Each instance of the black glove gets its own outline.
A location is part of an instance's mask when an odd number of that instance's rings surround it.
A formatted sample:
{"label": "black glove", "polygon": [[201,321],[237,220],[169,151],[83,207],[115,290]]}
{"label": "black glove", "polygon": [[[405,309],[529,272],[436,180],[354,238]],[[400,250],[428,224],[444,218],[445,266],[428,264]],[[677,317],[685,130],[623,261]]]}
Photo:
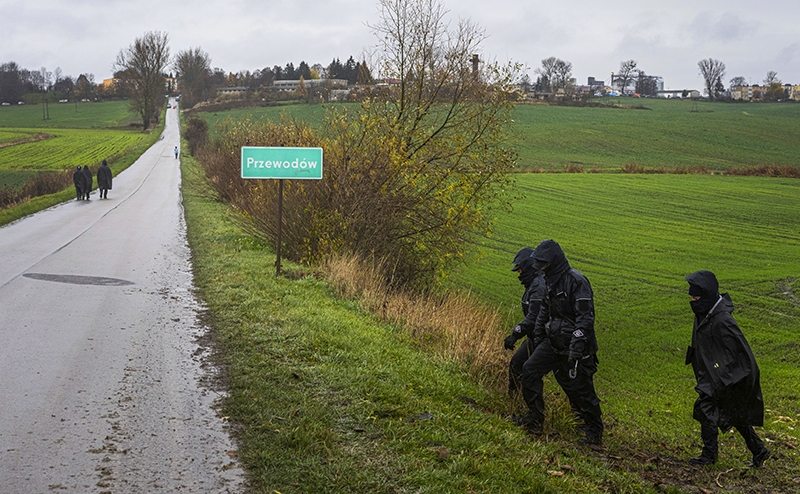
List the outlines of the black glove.
{"label": "black glove", "polygon": [[521,335],[515,332],[513,332],[507,337],[506,337],[504,341],[504,345],[505,349],[510,350],[514,350],[516,342],[520,339]]}
{"label": "black glove", "polygon": [[573,340],[569,347],[568,359],[570,367],[572,367],[573,363],[583,358],[583,352],[585,345],[585,341],[581,340]]}

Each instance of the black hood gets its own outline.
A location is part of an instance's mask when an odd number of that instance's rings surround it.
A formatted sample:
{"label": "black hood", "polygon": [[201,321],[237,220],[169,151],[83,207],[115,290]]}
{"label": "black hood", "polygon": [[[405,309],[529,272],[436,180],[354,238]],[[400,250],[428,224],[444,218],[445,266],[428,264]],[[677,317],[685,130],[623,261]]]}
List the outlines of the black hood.
{"label": "black hood", "polygon": [[547,239],[542,241],[535,250],[532,256],[534,260],[534,267],[541,269],[544,265],[550,264],[544,269],[545,275],[550,283],[554,283],[562,274],[570,269],[570,266],[561,247],[556,241]]}
{"label": "black hood", "polygon": [[690,303],[693,311],[699,319],[704,318],[718,302],[720,297],[718,280],[712,272],[705,270],[699,270],[685,277],[685,279],[690,285],[689,289],[692,295],[699,294],[699,299]]}
{"label": "black hood", "polygon": [[518,271],[518,278],[523,286],[528,287],[535,278],[536,276],[535,270],[533,266],[534,261],[531,256],[534,250],[533,248],[525,247],[518,252],[514,258],[513,262],[512,271]]}

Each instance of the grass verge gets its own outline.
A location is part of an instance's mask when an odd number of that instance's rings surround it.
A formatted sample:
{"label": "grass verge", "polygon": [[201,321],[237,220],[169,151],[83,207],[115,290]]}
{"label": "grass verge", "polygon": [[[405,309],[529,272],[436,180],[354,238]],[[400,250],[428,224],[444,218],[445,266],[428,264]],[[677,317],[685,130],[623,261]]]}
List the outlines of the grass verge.
{"label": "grass verge", "polygon": [[206,304],[220,363],[225,366],[230,392],[222,404],[222,413],[238,424],[239,458],[249,473],[251,492],[526,492],[648,492],[637,476],[619,470],[604,453],[576,448],[574,431],[549,430],[546,438],[530,437],[486,405],[497,400],[492,392],[475,383],[457,361],[425,351],[419,341],[395,325],[383,323],[353,302],[338,299],[329,284],[289,263],[284,263],[288,276],[275,277],[272,249],[240,231],[230,219],[230,209],[214,200],[196,164],[186,153],[181,161],[184,173],[183,197],[196,284]]}

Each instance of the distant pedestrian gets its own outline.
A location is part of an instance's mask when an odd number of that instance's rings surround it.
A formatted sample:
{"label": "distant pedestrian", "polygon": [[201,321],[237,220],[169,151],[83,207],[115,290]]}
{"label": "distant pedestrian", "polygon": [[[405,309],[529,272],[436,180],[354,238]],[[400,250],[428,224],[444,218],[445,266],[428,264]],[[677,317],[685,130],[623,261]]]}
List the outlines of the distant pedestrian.
{"label": "distant pedestrian", "polygon": [[85,179],[80,166],[77,166],[76,170],[73,174],[73,180],[76,191],[76,200],[82,200],[84,197],[84,183]]}
{"label": "distant pedestrian", "polygon": [[101,165],[97,171],[97,181],[101,199],[107,199],[107,193],[112,187],[112,173],[110,169],[107,164],[107,160],[103,160]]}
{"label": "distant pedestrian", "polygon": [[760,372],[750,347],[732,314],[734,308],[728,293],[719,295],[717,279],[711,271],[700,270],[689,275],[684,279],[689,283],[690,306],[695,315],[691,343],[686,354],[686,365],[691,364],[697,383],[695,389],[699,395],[694,405],[693,418],[701,424],[702,451],[700,456],[689,459],[689,463],[695,465],[708,465],[716,462],[718,450],[718,430],[726,432],[733,427],[742,435],[752,455],[751,467],[760,467],[771,453],[756,433],[753,426],[763,426],[764,407],[760,383]]}
{"label": "distant pedestrian", "polygon": [[175,159],[178,159],[179,154],[179,150],[177,145],[176,147],[175,145],[174,152]]}
{"label": "distant pedestrian", "polygon": [[83,168],[82,172],[84,176],[84,197],[87,201],[90,199],[90,193],[92,189],[93,175],[87,164]]}

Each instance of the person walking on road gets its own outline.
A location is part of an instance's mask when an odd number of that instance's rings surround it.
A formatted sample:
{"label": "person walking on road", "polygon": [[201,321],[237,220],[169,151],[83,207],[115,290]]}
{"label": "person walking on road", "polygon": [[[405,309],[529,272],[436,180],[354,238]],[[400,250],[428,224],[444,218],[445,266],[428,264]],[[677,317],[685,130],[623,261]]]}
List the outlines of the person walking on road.
{"label": "person walking on road", "polygon": [[569,375],[570,385],[562,388],[576,408],[583,422],[581,428],[586,435],[578,443],[594,446],[602,445],[603,424],[600,401],[595,392],[593,377],[597,369],[596,353],[598,349],[594,328],[594,312],[593,291],[587,278],[580,272],[570,266],[560,245],[552,240],[543,240],[532,253],[533,267],[544,272],[546,285],[540,311],[537,316],[527,317],[520,325],[523,332],[532,332],[535,349],[523,366],[522,381],[522,393],[530,412],[514,421],[534,433],[543,432],[544,412],[543,377],[551,371],[563,381]]}
{"label": "person walking on road", "polygon": [[93,175],[87,164],[83,168],[82,173],[84,176],[84,198],[88,201],[90,198],[90,193],[92,189]]}
{"label": "person walking on road", "polygon": [[690,304],[695,316],[691,344],[688,348],[685,364],[691,364],[697,383],[695,389],[699,395],[694,405],[693,418],[701,424],[702,451],[700,456],[689,459],[691,465],[708,465],[716,462],[718,450],[718,430],[726,432],[733,427],[742,435],[752,455],[751,467],[761,467],[771,453],[758,436],[753,427],[763,425],[764,407],[760,383],[760,373],[754,356],[747,341],[732,314],[734,307],[728,293],[720,295],[717,277],[711,271],[699,270],[685,277],[689,285]]}
{"label": "person walking on road", "polygon": [[112,173],[110,169],[107,164],[107,160],[103,160],[101,165],[97,171],[97,181],[101,199],[107,199],[107,193],[112,187]]}
{"label": "person walking on road", "polygon": [[175,159],[178,159],[179,154],[179,150],[177,145],[176,147],[175,145],[174,152]]}
{"label": "person walking on road", "polygon": [[76,191],[77,200],[82,200],[84,197],[84,183],[85,179],[80,166],[77,166],[76,170],[73,174],[73,180]]}

